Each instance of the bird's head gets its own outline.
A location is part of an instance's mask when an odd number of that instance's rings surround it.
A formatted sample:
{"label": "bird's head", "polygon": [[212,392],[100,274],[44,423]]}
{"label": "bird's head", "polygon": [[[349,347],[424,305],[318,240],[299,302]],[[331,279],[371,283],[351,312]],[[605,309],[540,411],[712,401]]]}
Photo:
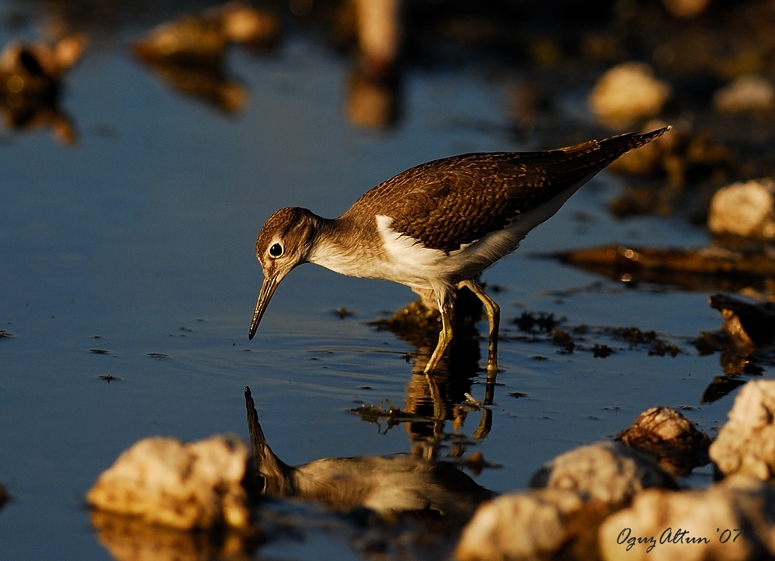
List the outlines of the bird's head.
{"label": "bird's head", "polygon": [[282,208],[270,216],[259,233],[256,242],[256,256],[262,267],[264,278],[259,294],[248,338],[252,339],[271,298],[282,279],[296,266],[307,262],[314,240],[319,218],[305,208]]}

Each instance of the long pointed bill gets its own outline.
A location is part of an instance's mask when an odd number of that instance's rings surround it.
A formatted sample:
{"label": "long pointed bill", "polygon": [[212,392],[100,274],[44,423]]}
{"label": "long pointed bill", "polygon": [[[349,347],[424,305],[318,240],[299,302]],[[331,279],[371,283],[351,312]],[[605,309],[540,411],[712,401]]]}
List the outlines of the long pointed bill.
{"label": "long pointed bill", "polygon": [[280,279],[273,277],[265,277],[258,296],[257,302],[249,332],[249,340],[252,340],[255,334],[261,319],[275,290],[279,284]]}

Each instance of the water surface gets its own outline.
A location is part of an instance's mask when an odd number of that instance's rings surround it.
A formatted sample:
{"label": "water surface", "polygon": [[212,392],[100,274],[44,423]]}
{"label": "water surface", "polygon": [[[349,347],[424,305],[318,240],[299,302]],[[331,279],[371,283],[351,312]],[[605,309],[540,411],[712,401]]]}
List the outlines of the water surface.
{"label": "water surface", "polygon": [[[361,128],[348,121],[344,109],[352,62],[309,34],[290,32],[276,52],[260,56],[236,48],[228,53],[228,68],[250,95],[246,109],[233,116],[177,92],[130,55],[126,44],[153,26],[153,16],[111,31],[91,47],[68,77],[61,105],[76,127],[78,144],[63,147],[47,130],[19,131],[4,129],[0,138],[0,328],[14,336],[0,339],[0,479],[15,499],[0,512],[0,556],[17,560],[65,557],[92,561],[112,558],[96,539],[81,499],[100,472],[137,439],[158,434],[194,440],[224,431],[246,435],[242,388],[251,386],[265,432],[277,454],[289,464],[304,463],[318,458],[410,452],[414,443],[403,425],[387,431],[347,411],[359,405],[388,401],[403,408],[412,371],[411,345],[367,323],[394,313],[416,298],[407,288],[378,281],[346,278],[308,264],[283,281],[252,343],[246,336],[262,274],[253,254],[255,236],[268,215],[281,206],[305,206],[324,216],[338,216],[366,189],[417,163],[465,151],[536,149],[536,137],[518,138],[508,132],[509,76],[493,76],[474,65],[448,70],[408,69],[402,78],[400,122],[387,131]],[[677,357],[650,356],[646,348],[629,349],[625,342],[591,337],[590,342],[608,342],[617,352],[602,360],[583,350],[566,355],[549,342],[503,341],[500,348],[500,373],[490,434],[478,443],[472,440],[480,415],[472,411],[461,429],[468,455],[476,449],[502,468],[484,470],[475,480],[498,493],[522,488],[541,463],[577,445],[611,437],[651,405],[692,406],[685,414],[711,435],[724,420],[732,397],[700,406],[702,391],[721,370],[717,356],[699,357],[689,341],[701,331],[719,329],[719,315],[707,306],[705,294],[642,286],[637,289],[531,256],[535,253],[615,242],[695,246],[707,242],[705,233],[665,217],[613,221],[604,207],[622,188],[623,180],[604,172],[576,195],[555,218],[528,236],[520,251],[484,273],[484,281],[499,285],[505,335],[519,335],[510,321],[526,310],[553,313],[571,325],[630,326],[654,330],[681,348]],[[322,533],[304,543],[281,539],[262,550],[266,555],[343,559],[355,555],[347,543]],[[0,1],[0,43],[19,36],[39,37],[40,21],[32,14],[44,3]],[[483,398],[482,372],[474,378],[471,394]],[[354,314],[342,320],[331,311],[342,306]],[[569,118],[568,144],[580,135]],[[709,473],[700,469],[693,483],[707,483]]]}

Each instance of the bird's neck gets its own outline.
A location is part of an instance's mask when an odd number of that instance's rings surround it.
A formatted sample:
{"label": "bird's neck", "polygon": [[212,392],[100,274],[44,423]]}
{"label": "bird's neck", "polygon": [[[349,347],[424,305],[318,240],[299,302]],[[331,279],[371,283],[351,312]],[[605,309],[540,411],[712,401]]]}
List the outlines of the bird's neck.
{"label": "bird's neck", "polygon": [[309,256],[309,262],[317,264],[335,272],[349,276],[364,277],[370,277],[368,264],[373,262],[381,248],[380,244],[375,244],[374,235],[377,230],[358,228],[356,222],[344,217],[336,219],[322,219],[318,222],[316,239]]}

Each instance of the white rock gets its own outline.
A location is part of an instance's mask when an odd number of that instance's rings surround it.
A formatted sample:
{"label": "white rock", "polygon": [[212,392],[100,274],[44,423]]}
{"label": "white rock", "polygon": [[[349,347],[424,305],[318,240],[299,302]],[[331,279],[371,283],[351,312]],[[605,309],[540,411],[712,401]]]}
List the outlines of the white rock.
{"label": "white rock", "polygon": [[590,94],[588,101],[591,110],[600,121],[611,126],[625,126],[642,119],[653,117],[659,113],[670,95],[670,89],[668,85],[654,78],[653,70],[647,63],[627,62],[611,68],[600,78]]}
{"label": "white rock", "polygon": [[543,490],[502,496],[481,506],[471,521],[465,528],[455,552],[455,558],[460,561],[489,560],[524,560],[548,557],[560,550],[571,537],[567,519],[582,510],[585,502],[580,495],[572,491],[553,489]]}
{"label": "white rock", "polygon": [[186,444],[170,438],[155,437],[142,440],[120,455],[112,467],[102,473],[87,495],[87,502],[96,509],[139,518],[146,522],[181,529],[207,528],[223,525],[239,528],[249,526],[248,496],[242,485],[249,456],[248,447],[235,436],[215,436],[207,440]]}
{"label": "white rock", "polygon": [[729,233],[741,236],[760,236],[768,238],[775,237],[775,215],[773,210],[775,187],[775,181],[766,178],[742,183],[736,183],[720,189],[716,192],[711,200],[708,223],[709,228],[715,233]]}
{"label": "white rock", "polygon": [[534,488],[544,487],[577,491],[585,498],[598,500],[608,504],[619,505],[626,503],[637,493],[649,487],[674,487],[675,483],[670,476],[660,469],[654,459],[638,451],[618,443],[608,442],[599,442],[577,448],[557,457],[540,468],[531,479],[529,485]]}
{"label": "white rock", "polygon": [[729,414],[729,421],[722,427],[717,438],[710,447],[710,456],[723,474],[746,474],[762,480],[775,480],[775,381],[771,380],[750,381],[743,386],[736,398],[732,409]]}
{"label": "white rock", "polygon": [[729,84],[717,91],[714,95],[713,102],[716,109],[721,111],[735,113],[750,111],[765,111],[775,109],[775,88],[769,80],[758,76],[745,75],[737,78]]}
{"label": "white rock", "polygon": [[638,495],[631,506],[608,517],[600,527],[598,542],[602,559],[636,561],[647,559],[653,561],[748,560],[770,558],[773,554],[773,538],[775,534],[775,490],[768,484],[740,476],[731,478],[709,489],[700,491],[670,491],[659,489],[650,489]]}

